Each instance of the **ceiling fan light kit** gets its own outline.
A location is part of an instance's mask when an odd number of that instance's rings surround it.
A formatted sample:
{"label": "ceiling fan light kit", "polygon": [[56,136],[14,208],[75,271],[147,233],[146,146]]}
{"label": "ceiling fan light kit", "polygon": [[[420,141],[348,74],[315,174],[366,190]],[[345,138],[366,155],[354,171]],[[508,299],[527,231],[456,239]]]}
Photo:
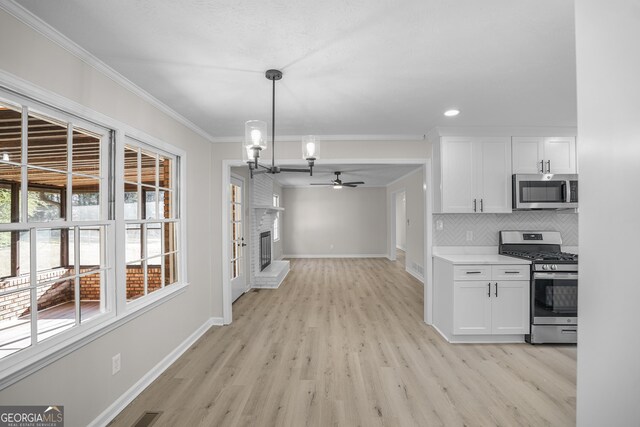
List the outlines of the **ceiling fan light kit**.
{"label": "ceiling fan light kit", "polygon": [[272,136],[271,141],[272,147],[272,159],[271,166],[267,166],[259,163],[260,153],[267,148],[267,124],[259,120],[250,120],[245,123],[245,137],[242,150],[243,158],[249,166],[251,178],[256,174],[270,173],[273,174],[284,172],[299,172],[308,173],[313,177],[313,169],[315,162],[319,157],[320,147],[320,142],[312,135],[307,135],[302,138],[302,158],[307,161],[308,168],[283,168],[275,165],[275,81],[282,79],[282,72],[274,69],[266,70],[265,77],[272,82]]}
{"label": "ceiling fan light kit", "polygon": [[361,181],[343,182],[340,178],[341,172],[337,171],[338,172],[334,172],[336,178],[330,183],[311,183],[311,185],[328,186],[332,186],[333,189],[342,189],[343,187],[347,187],[354,188],[365,183]]}

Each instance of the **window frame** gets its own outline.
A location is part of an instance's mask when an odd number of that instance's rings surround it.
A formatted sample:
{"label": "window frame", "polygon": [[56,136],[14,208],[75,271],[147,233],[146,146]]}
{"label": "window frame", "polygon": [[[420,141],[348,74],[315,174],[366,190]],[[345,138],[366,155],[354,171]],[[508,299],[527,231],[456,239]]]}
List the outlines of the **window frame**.
{"label": "window frame", "polygon": [[[183,161],[184,157],[163,148],[152,145],[144,141],[149,138],[139,138],[129,132],[125,136],[122,148],[122,169],[116,172],[116,177],[122,177],[122,185],[119,186],[116,179],[116,188],[122,189],[122,195],[123,209],[117,209],[123,222],[123,231],[117,234],[125,237],[121,239],[122,246],[118,247],[118,253],[125,253],[124,272],[120,272],[119,276],[124,278],[124,287],[119,293],[121,304],[125,305],[124,311],[132,310],[145,305],[145,301],[149,300],[151,296],[168,288],[172,288],[183,281],[182,276],[185,271],[184,264],[180,261],[183,254],[184,243],[182,233],[183,224],[181,214],[183,207],[180,202],[183,199],[180,194],[183,190],[179,187],[182,181]],[[132,182],[125,180],[124,156],[125,148],[133,146],[138,148],[138,166],[140,166],[140,157],[142,152],[148,154],[152,153],[156,155],[156,168],[159,166],[159,155],[171,159],[173,165],[171,172],[172,188],[159,186],[159,169],[156,169],[156,184],[153,188],[156,194],[155,201],[156,218],[146,219],[146,197],[148,185],[142,184],[141,169],[137,170],[138,176],[137,188],[138,198],[138,219],[125,219],[124,204],[125,184]],[[148,224],[167,224],[172,223],[177,225],[176,240],[177,250],[166,252],[164,246],[164,241],[161,236],[161,251],[159,256],[149,256],[145,250],[146,243],[142,243]],[[171,254],[175,255],[178,274],[178,281],[168,285],[164,284],[165,265],[161,260],[161,280],[160,289],[147,293],[147,274],[148,260],[160,257]],[[132,263],[140,263],[144,276],[144,295],[131,300],[127,300],[127,285],[126,280],[127,270]],[[141,226],[141,250],[140,259],[126,262],[126,234],[127,226],[132,224]],[[171,206],[172,214],[169,218],[162,218],[158,216],[160,204],[158,196],[162,190],[171,190],[173,199]],[[161,225],[161,230],[165,231],[165,226]]]}
{"label": "window frame", "polygon": [[[186,214],[186,178],[187,156],[185,151],[147,134],[127,124],[95,111],[66,98],[4,73],[0,73],[0,101],[11,106],[28,106],[30,112],[72,123],[70,132],[77,128],[102,134],[110,143],[101,145],[100,193],[101,217],[99,221],[85,221],[59,220],[42,223],[27,223],[27,225],[42,224],[44,228],[55,228],[93,226],[105,227],[102,259],[106,260],[103,268],[96,271],[106,271],[104,279],[105,304],[112,309],[88,321],[0,359],[0,391],[12,384],[145,313],[185,292],[189,285],[186,266],[187,254],[186,237],[187,233]],[[124,228],[124,190],[124,176],[116,172],[124,170],[124,154],[125,136],[131,136],[153,147],[179,157],[180,166],[176,174],[176,188],[173,204],[180,222],[176,239],[180,249],[176,262],[179,274],[177,283],[154,292],[146,298],[141,298],[134,304],[127,304],[122,299],[126,283],[123,275],[125,263],[123,250],[119,250],[123,239],[117,237]],[[2,224],[2,231],[18,231],[26,229],[23,222]],[[66,198],[67,213],[71,213],[71,197]],[[22,198],[22,210],[27,218],[26,198]],[[22,173],[22,181],[27,183],[26,176],[26,166]],[[21,167],[23,162],[10,162]],[[67,178],[70,182],[72,173],[67,173]]]}

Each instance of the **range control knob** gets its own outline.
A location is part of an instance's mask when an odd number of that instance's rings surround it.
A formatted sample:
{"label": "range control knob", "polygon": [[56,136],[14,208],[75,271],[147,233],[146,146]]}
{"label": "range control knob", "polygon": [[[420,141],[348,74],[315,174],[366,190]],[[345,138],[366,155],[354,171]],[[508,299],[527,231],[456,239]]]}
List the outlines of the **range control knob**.
{"label": "range control knob", "polygon": [[551,269],[553,270],[557,270],[557,265],[551,265]]}
{"label": "range control knob", "polygon": [[542,265],[542,269],[544,270],[548,270],[549,268],[549,266],[547,265]]}

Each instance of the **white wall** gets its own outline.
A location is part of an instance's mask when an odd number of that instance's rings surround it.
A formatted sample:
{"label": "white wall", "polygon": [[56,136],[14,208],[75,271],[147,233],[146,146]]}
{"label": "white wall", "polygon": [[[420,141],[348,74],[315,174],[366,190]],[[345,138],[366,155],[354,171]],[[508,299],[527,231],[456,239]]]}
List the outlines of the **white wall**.
{"label": "white wall", "polygon": [[384,188],[359,187],[336,190],[330,187],[320,188],[284,188],[285,209],[284,222],[284,256],[345,256],[371,255],[386,256],[387,236],[386,229],[387,219],[386,192]]}
{"label": "white wall", "polygon": [[[273,247],[273,252],[272,256],[274,260],[281,259],[283,255],[284,245],[283,233],[284,225],[284,216],[286,215],[286,211],[284,212],[279,212],[280,218],[279,222],[280,226],[280,239],[274,242]],[[281,185],[278,181],[274,179],[273,184],[273,192],[280,197],[280,206],[284,208],[284,202],[283,189]]]}
{"label": "white wall", "polygon": [[391,200],[391,194],[398,191],[404,191],[406,200],[406,218],[408,221],[406,228],[406,242],[405,246],[406,264],[406,269],[411,271],[419,276],[424,276],[424,214],[425,203],[424,176],[424,172],[423,167],[387,187],[387,199],[389,204]]}
{"label": "white wall", "polygon": [[577,398],[577,425],[582,426],[637,426],[640,419],[640,333],[636,330],[640,324],[640,289],[638,268],[640,233],[640,97],[640,5],[637,0],[581,0],[576,2],[576,18],[579,158],[580,170],[580,273]]}
{"label": "white wall", "polygon": [[[55,402],[64,406],[68,426],[86,425],[90,422],[160,361],[209,319],[212,314],[211,285],[211,245],[212,228],[209,214],[212,210],[211,195],[206,184],[211,178],[211,144],[198,135],[78,58],[0,9],[0,66],[4,72],[13,74],[54,94],[59,95],[83,105],[88,109],[102,113],[185,150],[187,154],[187,175],[188,273],[191,284],[185,292],[42,369],[19,382],[0,391],[0,403],[5,404],[38,405]],[[121,352],[123,370],[115,376],[111,376],[111,356]]]}
{"label": "white wall", "polygon": [[406,248],[406,192],[401,192],[396,194],[396,208],[395,206],[396,213],[395,217],[396,237],[396,248],[403,250],[407,249]]}

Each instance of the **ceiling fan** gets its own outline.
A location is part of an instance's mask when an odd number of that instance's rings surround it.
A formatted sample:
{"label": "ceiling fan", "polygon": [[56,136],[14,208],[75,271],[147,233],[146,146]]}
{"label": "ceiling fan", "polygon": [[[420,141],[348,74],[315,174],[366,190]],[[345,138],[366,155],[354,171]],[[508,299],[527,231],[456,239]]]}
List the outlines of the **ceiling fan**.
{"label": "ceiling fan", "polygon": [[349,187],[354,188],[358,186],[358,185],[365,184],[365,183],[361,181],[353,182],[342,182],[340,179],[341,172],[334,172],[337,178],[330,183],[311,183],[311,185],[323,185],[327,186],[329,185],[333,186],[334,189],[339,189],[343,187]]}

